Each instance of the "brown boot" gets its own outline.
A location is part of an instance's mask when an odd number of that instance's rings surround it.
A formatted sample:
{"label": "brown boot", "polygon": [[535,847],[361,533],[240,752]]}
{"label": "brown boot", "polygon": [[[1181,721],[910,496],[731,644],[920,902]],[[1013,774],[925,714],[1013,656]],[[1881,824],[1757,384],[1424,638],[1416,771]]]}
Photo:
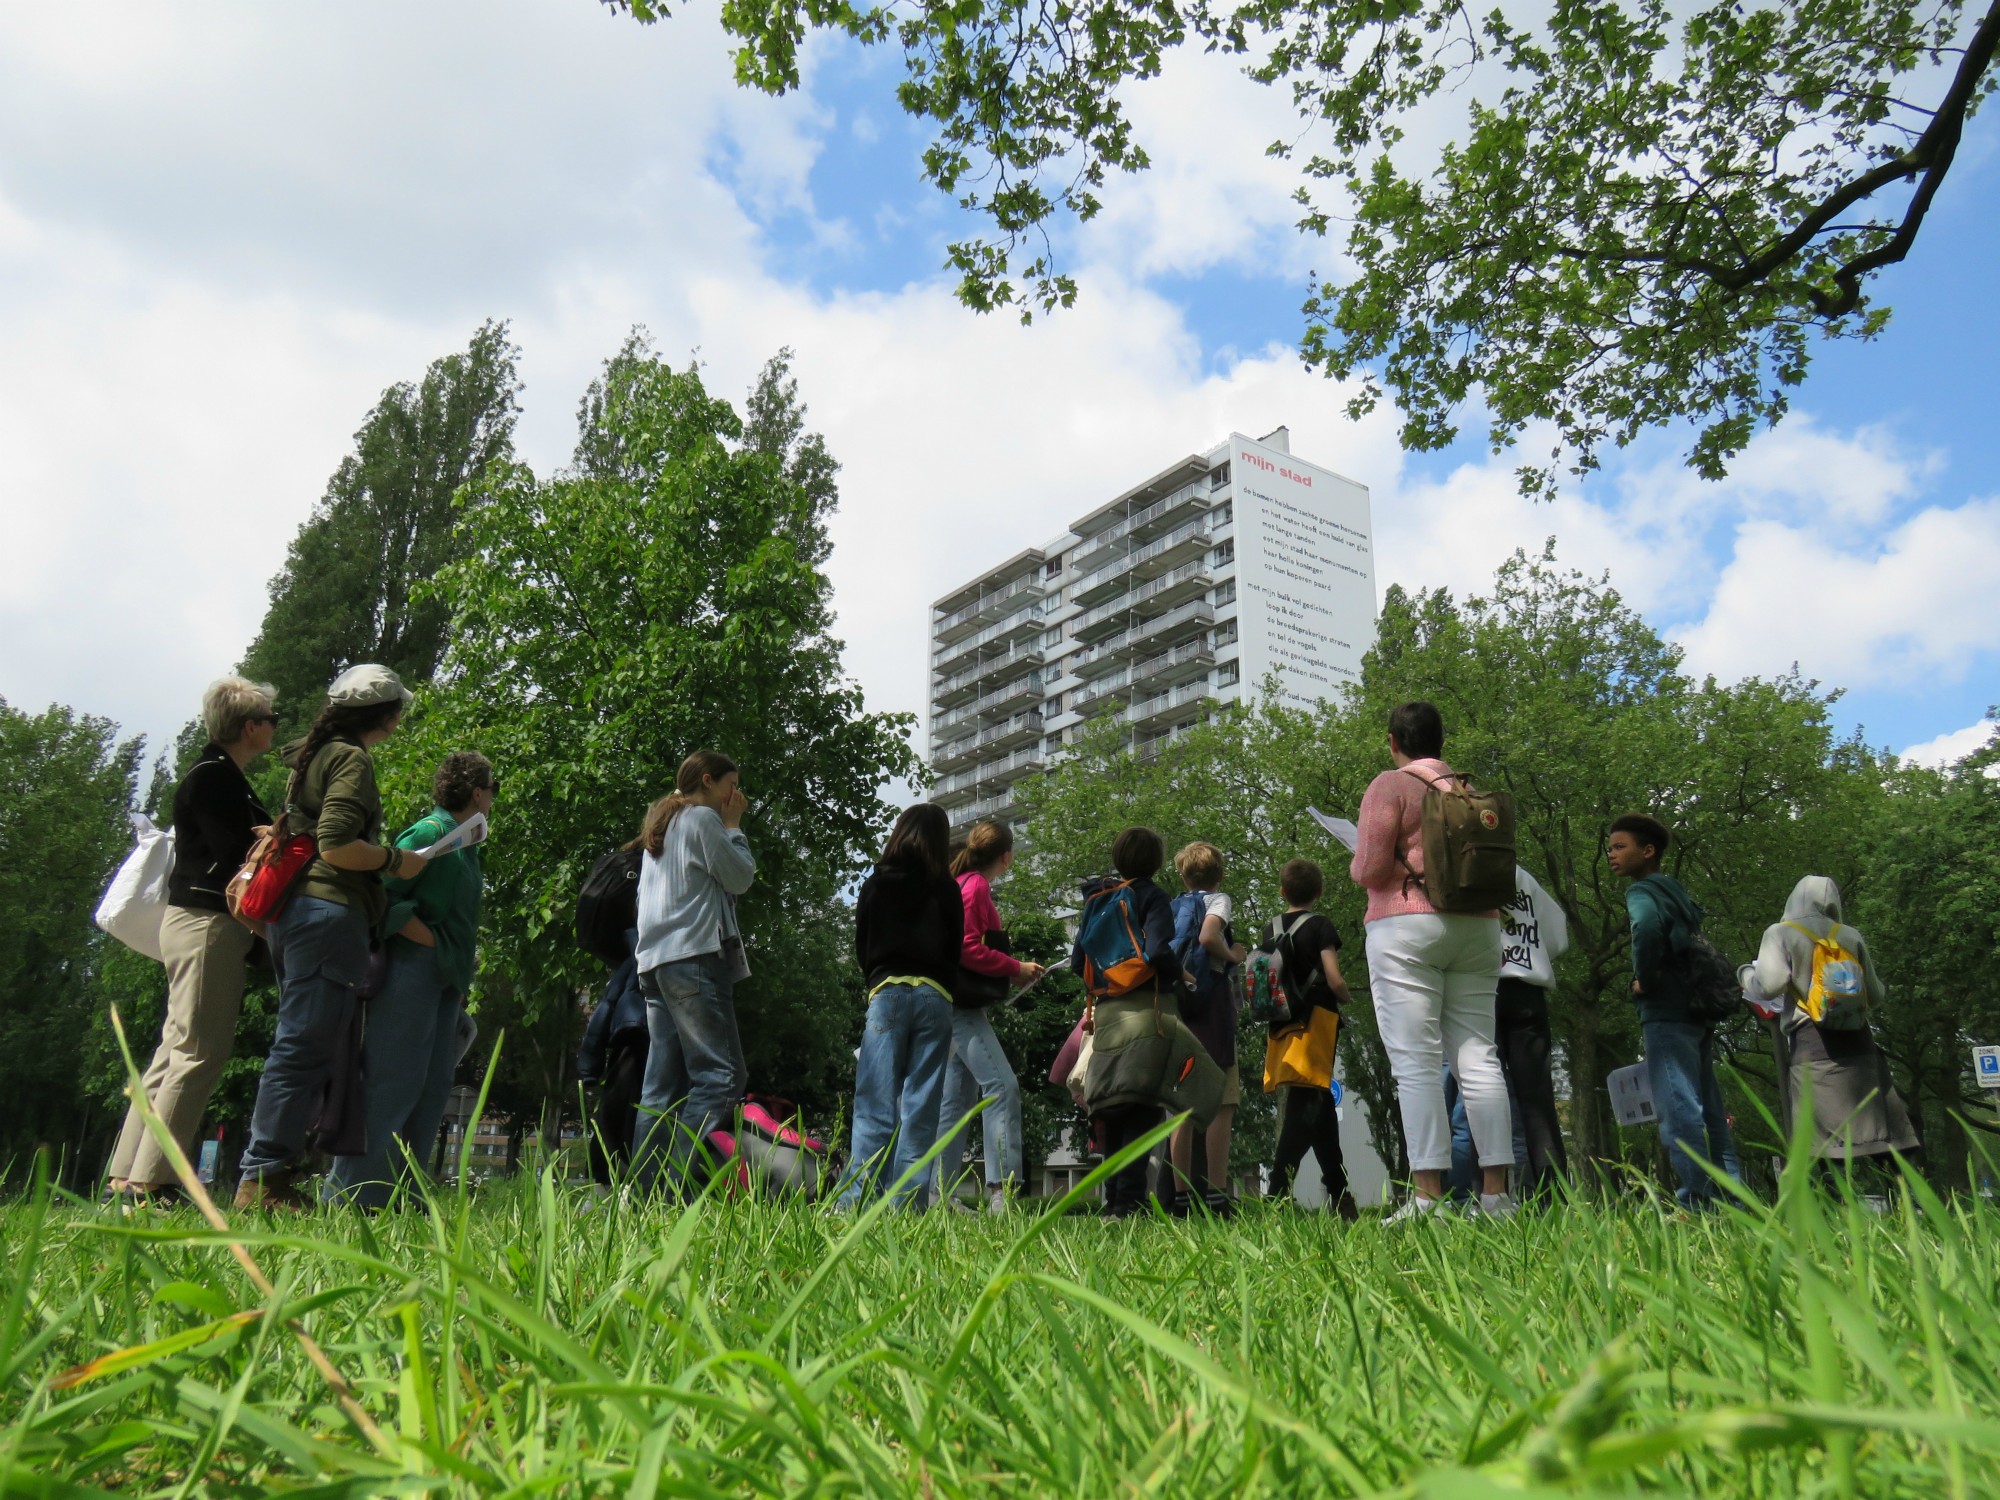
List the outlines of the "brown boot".
{"label": "brown boot", "polygon": [[262,1175],[245,1177],[239,1184],[234,1201],[235,1210],[309,1212],[312,1206],[294,1187],[294,1173],[288,1170],[273,1170]]}

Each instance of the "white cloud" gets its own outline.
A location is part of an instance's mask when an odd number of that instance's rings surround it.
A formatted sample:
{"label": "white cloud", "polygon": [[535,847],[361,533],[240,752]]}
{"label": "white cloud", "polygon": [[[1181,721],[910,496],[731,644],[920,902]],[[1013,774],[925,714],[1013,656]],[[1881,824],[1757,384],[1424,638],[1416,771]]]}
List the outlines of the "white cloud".
{"label": "white cloud", "polygon": [[1737,533],[1734,555],[1718,580],[1713,603],[1704,619],[1681,635],[1692,662],[1725,678],[1780,671],[1793,662],[1827,682],[1853,687],[1960,678],[1978,657],[1992,649],[1992,599],[2000,595],[2000,498],[1923,509],[1879,537],[1767,520],[1750,520]]}
{"label": "white cloud", "polygon": [[[1939,735],[1932,739],[1909,747],[1901,752],[1901,759],[1907,763],[1944,768],[1955,765],[1988,744],[1998,728],[1992,719],[1983,718],[1979,722]],[[2000,768],[1989,768],[1988,775],[2000,775]]]}

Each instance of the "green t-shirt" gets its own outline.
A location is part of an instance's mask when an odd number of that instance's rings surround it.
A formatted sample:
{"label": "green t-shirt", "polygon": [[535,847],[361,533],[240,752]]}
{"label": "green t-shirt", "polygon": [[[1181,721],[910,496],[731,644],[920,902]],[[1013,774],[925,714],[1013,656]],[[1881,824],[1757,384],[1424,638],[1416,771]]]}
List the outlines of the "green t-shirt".
{"label": "green t-shirt", "polygon": [[[430,928],[436,940],[436,955],[440,979],[462,996],[469,991],[476,969],[476,945],[483,891],[482,849],[476,845],[435,858],[414,881],[384,880],[390,903],[386,924],[393,943],[415,947],[399,933],[413,913]],[[456,818],[440,807],[404,831],[396,840],[397,847],[415,851],[432,845],[458,825]]]}

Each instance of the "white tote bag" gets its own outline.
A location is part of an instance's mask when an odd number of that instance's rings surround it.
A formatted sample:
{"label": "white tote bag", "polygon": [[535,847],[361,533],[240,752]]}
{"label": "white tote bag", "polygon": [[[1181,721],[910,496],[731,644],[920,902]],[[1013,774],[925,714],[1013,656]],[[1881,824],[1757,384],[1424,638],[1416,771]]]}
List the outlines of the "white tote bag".
{"label": "white tote bag", "polygon": [[136,841],[134,849],[120,867],[94,913],[95,924],[128,947],[156,961],[162,962],[161,926],[168,907],[168,878],[174,865],[174,846],[171,832],[157,829],[146,815],[130,814]]}

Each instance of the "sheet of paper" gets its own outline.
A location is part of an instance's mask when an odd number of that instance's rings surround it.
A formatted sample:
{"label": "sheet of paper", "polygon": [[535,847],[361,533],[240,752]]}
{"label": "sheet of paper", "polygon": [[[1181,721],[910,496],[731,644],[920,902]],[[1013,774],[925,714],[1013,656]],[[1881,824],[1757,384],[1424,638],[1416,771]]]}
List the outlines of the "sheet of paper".
{"label": "sheet of paper", "polygon": [[1307,812],[1321,827],[1351,852],[1356,848],[1358,837],[1358,827],[1352,820],[1332,817],[1310,806]]}
{"label": "sheet of paper", "polygon": [[486,839],[489,829],[488,821],[484,813],[474,813],[471,817],[458,825],[432,845],[416,852],[427,858],[433,858],[481,843]]}

